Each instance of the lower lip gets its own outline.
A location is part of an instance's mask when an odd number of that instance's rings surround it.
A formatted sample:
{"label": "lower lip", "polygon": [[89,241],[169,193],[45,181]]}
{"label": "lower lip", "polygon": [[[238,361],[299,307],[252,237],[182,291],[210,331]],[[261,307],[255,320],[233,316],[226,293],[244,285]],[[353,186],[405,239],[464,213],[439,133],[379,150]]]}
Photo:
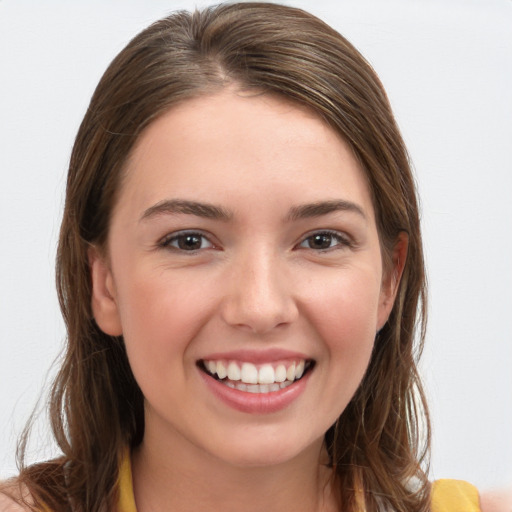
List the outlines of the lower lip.
{"label": "lower lip", "polygon": [[312,371],[308,371],[303,377],[287,387],[278,391],[266,393],[254,393],[246,392],[231,388],[220,382],[199,369],[201,375],[207,385],[214,395],[227,405],[232,408],[245,413],[256,414],[268,414],[278,412],[286,408],[304,392],[306,386]]}

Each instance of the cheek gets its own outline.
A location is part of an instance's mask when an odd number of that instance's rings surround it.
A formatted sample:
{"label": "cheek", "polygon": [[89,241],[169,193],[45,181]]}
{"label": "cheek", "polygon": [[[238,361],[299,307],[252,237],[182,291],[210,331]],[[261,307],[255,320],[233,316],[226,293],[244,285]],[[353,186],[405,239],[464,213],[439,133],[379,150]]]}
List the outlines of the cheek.
{"label": "cheek", "polygon": [[186,279],[166,277],[164,272],[144,273],[140,279],[132,273],[132,279],[126,283],[120,283],[118,290],[120,299],[118,303],[123,330],[123,334],[129,357],[135,375],[148,372],[156,377],[158,368],[167,368],[166,375],[170,365],[183,369],[183,362],[188,356],[187,350],[190,342],[207,320],[211,307],[208,303],[207,294],[198,292]]}
{"label": "cheek", "polygon": [[316,299],[310,301],[309,314],[318,336],[322,341],[327,354],[324,371],[326,396],[332,397],[332,406],[337,412],[336,417],[342,412],[354,394],[362,379],[369,363],[374,345],[378,312],[380,286],[373,274],[355,273],[326,283],[318,291]]}
{"label": "cheek", "polygon": [[345,350],[358,352],[362,344],[373,344],[377,328],[380,291],[380,284],[374,273],[361,271],[343,273],[328,280],[324,280],[309,299],[310,311],[315,318],[315,323],[327,344],[334,350],[340,345]]}

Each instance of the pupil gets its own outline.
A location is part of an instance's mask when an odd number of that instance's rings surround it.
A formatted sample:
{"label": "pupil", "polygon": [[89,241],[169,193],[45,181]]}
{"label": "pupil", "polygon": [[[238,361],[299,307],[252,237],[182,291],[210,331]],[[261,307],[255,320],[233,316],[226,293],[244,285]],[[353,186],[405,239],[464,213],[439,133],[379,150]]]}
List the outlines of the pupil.
{"label": "pupil", "polygon": [[185,235],[178,240],[178,245],[180,249],[189,250],[193,250],[201,248],[201,237],[194,235]]}
{"label": "pupil", "polygon": [[325,249],[330,247],[331,243],[331,235],[327,234],[317,234],[319,235],[314,235],[312,239],[312,247],[318,249]]}

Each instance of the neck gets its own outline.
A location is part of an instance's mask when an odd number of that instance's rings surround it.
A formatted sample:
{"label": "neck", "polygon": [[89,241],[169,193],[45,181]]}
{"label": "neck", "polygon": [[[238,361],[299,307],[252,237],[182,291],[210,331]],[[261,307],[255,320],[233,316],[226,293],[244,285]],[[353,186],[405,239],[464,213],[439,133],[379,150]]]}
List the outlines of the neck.
{"label": "neck", "polygon": [[132,455],[133,487],[138,512],[173,510],[183,512],[212,509],[229,512],[242,510],[250,512],[293,510],[297,512],[331,511],[336,509],[331,487],[330,470],[321,461],[325,454],[322,442],[316,443],[293,459],[282,463],[265,466],[238,466],[219,459],[180,439],[166,436],[165,442],[146,431],[145,439]]}

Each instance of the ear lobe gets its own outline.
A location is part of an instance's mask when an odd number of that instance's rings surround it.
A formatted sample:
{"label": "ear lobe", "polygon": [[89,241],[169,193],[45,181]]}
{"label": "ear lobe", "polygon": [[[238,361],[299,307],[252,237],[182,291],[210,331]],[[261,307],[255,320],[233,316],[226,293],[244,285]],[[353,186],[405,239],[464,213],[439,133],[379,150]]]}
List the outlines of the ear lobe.
{"label": "ear lobe", "polygon": [[115,294],[115,288],[112,273],[109,265],[104,256],[101,255],[96,247],[91,247],[88,251],[89,266],[91,274],[92,286],[91,306],[94,318],[97,324],[104,333],[113,336],[119,336],[123,333],[117,304]]}
{"label": "ear lobe", "polygon": [[408,236],[406,232],[400,232],[395,243],[392,254],[391,267],[385,271],[382,283],[379,305],[378,322],[378,331],[382,328],[387,321],[392,309],[398,290],[400,282],[405,265],[408,249]]}

